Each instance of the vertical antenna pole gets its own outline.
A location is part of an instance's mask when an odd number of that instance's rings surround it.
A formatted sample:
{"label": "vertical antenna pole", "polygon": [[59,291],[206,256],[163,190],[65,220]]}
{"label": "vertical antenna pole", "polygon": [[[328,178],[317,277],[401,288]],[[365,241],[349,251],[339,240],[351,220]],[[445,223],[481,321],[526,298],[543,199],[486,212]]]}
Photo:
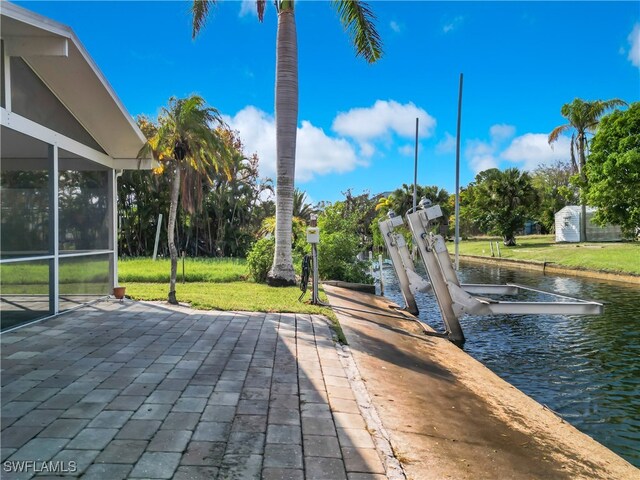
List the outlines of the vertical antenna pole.
{"label": "vertical antenna pole", "polygon": [[460,224],[459,212],[460,204],[459,206],[460,184],[459,180],[460,170],[460,152],[461,130],[461,115],[462,103],[463,81],[463,73],[460,73],[459,86],[458,111],[457,126],[456,164],[455,207],[455,271],[459,270],[459,260]]}
{"label": "vertical antenna pole", "polygon": [[414,174],[413,197],[413,211],[416,211],[417,205],[417,182],[418,160],[418,136],[419,122],[419,118],[416,118],[415,144],[415,149],[414,170]]}

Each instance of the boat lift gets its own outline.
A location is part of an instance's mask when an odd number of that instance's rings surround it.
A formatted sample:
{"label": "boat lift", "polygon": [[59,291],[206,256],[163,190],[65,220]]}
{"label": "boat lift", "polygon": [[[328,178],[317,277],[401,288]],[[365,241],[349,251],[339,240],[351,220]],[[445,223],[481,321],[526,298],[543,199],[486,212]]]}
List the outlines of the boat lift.
{"label": "boat lift", "polygon": [[[523,314],[584,315],[601,315],[605,309],[601,303],[582,300],[515,284],[500,285],[482,284],[461,284],[453,267],[443,236],[432,231],[441,223],[442,213],[440,205],[431,205],[428,200],[423,199],[420,203],[420,209],[405,216],[421,258],[431,282],[427,282],[416,272],[403,236],[393,229],[403,224],[402,218],[390,213],[389,218],[379,222],[379,226],[401,286],[402,293],[407,306],[406,310],[415,315],[418,311],[415,299],[415,293],[433,289],[446,329],[444,335],[456,344],[463,344],[465,339],[458,319],[464,314],[475,315]],[[522,291],[531,291],[555,297],[560,301],[548,302],[529,302],[499,301],[479,295],[518,295]]]}

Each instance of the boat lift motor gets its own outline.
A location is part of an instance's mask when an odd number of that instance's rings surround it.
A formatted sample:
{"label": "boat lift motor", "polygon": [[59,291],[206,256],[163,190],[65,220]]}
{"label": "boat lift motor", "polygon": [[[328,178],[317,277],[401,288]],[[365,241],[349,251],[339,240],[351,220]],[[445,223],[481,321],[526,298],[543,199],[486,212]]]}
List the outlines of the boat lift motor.
{"label": "boat lift motor", "polygon": [[[452,342],[461,345],[465,339],[459,319],[463,314],[476,315],[526,314],[577,315],[601,315],[605,309],[601,303],[578,299],[517,284],[498,285],[486,284],[460,284],[442,235],[433,231],[441,225],[442,211],[439,205],[431,205],[428,200],[423,199],[420,203],[420,209],[406,215],[406,219],[426,270],[446,329],[445,334]],[[383,220],[379,224],[402,288],[408,311],[415,302],[414,294],[418,291],[425,291],[423,278],[421,284],[417,281],[413,281],[413,289],[411,276],[418,276],[408,254],[404,238],[400,239],[401,235],[394,233],[392,229],[404,223],[399,217],[391,216],[388,220]],[[515,296],[524,291],[530,291],[554,297],[559,301],[543,302],[533,302],[499,301],[479,295]],[[418,284],[423,288],[415,288]]]}

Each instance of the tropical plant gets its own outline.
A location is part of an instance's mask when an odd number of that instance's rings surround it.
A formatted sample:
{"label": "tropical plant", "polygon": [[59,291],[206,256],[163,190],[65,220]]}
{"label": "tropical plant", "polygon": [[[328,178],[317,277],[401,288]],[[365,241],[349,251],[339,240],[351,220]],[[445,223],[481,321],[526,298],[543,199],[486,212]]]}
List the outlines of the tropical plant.
{"label": "tropical plant", "polygon": [[[367,229],[371,222],[364,220],[367,211],[374,211],[375,202],[368,199],[368,194],[364,194],[357,197],[348,196],[346,201],[339,201],[325,207],[318,218],[318,226],[320,230],[320,242],[318,248],[318,262],[320,277],[324,279],[329,279],[360,283],[370,283],[371,279],[366,273],[365,263],[358,260],[357,256],[369,247],[363,243],[361,229],[366,225]],[[360,207],[367,205],[365,209]]]}
{"label": "tropical plant", "polygon": [[540,165],[531,173],[532,183],[538,194],[540,200],[537,209],[536,217],[542,226],[545,232],[553,232],[555,227],[555,213],[568,205],[575,205],[579,200],[578,190],[571,184],[572,170],[571,163],[559,161],[551,165]]}
{"label": "tropical plant", "polygon": [[[278,17],[276,48],[276,76],[275,99],[277,176],[276,181],[276,242],[274,260],[268,279],[270,285],[279,286],[295,284],[295,273],[293,267],[291,248],[295,163],[298,107],[298,66],[297,37],[294,10],[295,0],[276,0],[275,5]],[[382,52],[380,39],[374,24],[375,17],[371,9],[365,2],[358,0],[333,0],[332,4],[337,11],[341,22],[349,34],[356,49],[356,54],[371,63],[377,61],[381,56]],[[193,28],[191,35],[195,38],[204,25],[211,6],[217,2],[214,0],[194,0],[192,6]],[[256,0],[258,19],[262,22],[266,4],[265,0]]]}
{"label": "tropical plant", "polygon": [[322,233],[321,242],[318,248],[318,263],[319,275],[321,279],[332,280],[338,280],[356,283],[372,283],[372,279],[367,273],[367,267],[366,262],[356,259],[360,249],[358,236],[349,232],[340,231],[338,232]]}
{"label": "tropical plant", "polygon": [[[380,198],[375,207],[377,215],[373,220],[371,224],[371,228],[373,235],[373,243],[375,247],[381,248],[385,245],[383,240],[379,233],[378,222],[387,216],[388,212],[392,211],[397,215],[403,216],[413,208],[413,185],[403,184],[400,188],[396,189],[385,198]],[[447,191],[436,186],[424,186],[418,185],[416,190],[418,201],[424,197],[433,203],[441,206],[443,213],[443,218],[448,220],[451,212],[453,211],[449,204],[450,195]],[[396,227],[397,232],[403,234],[408,244],[412,245],[413,240],[409,229],[404,226]]]}
{"label": "tropical plant", "polygon": [[273,260],[275,245],[274,239],[270,237],[268,238],[263,238],[255,242],[247,256],[247,265],[250,277],[257,283],[265,283]]}
{"label": "tropical plant", "polygon": [[254,154],[250,156],[245,155],[243,146],[236,132],[222,129],[220,133],[226,144],[229,155],[229,176],[223,175],[215,175],[206,200],[206,208],[201,222],[203,228],[211,227],[212,234],[208,236],[210,243],[202,250],[212,252],[218,256],[230,254],[236,256],[243,255],[253,241],[255,233],[262,219],[257,213],[260,197],[265,191],[272,191],[270,179],[259,180],[258,157]]}
{"label": "tropical plant", "polygon": [[[577,98],[561,107],[561,115],[566,118],[569,122],[553,129],[548,138],[549,145],[556,142],[561,134],[574,129],[571,139],[571,162],[575,173],[579,174],[582,189],[586,187],[587,180],[585,170],[587,159],[588,139],[587,135],[594,133],[601,117],[608,111],[618,106],[627,105],[624,101],[619,99],[587,101]],[[580,224],[581,241],[587,241],[586,224],[586,200],[581,192],[581,204],[582,210]],[[578,157],[578,162],[576,162],[576,152]]]}
{"label": "tropical plant", "polygon": [[151,135],[139,153],[139,157],[147,157],[151,154],[161,164],[160,169],[169,170],[172,177],[170,202],[167,233],[171,264],[171,270],[168,303],[178,304],[175,291],[178,253],[175,243],[175,235],[176,219],[179,199],[184,210],[192,215],[201,208],[205,184],[210,183],[212,173],[223,169],[227,170],[227,155],[224,141],[216,130],[211,127],[215,124],[223,123],[217,110],[207,106],[201,97],[194,95],[184,99],[170,98],[168,106],[163,108],[158,118],[157,128],[150,130]]}
{"label": "tropical plant", "polygon": [[[264,192],[272,190],[270,180],[259,178],[257,155],[245,155],[243,146],[236,133],[224,128],[218,128],[220,135],[227,144],[228,156],[228,172],[211,172],[211,184],[205,185],[202,209],[192,214],[179,209],[177,213],[175,240],[176,248],[191,257],[207,256],[244,257],[265,217],[275,215],[273,201],[260,199]],[[119,253],[126,256],[150,256],[153,251],[159,213],[164,214],[160,231],[158,255],[168,257],[166,224],[170,201],[171,170],[162,168],[155,171],[127,170],[118,180],[118,216],[120,220]]]}
{"label": "tropical plant", "polygon": [[471,205],[467,205],[467,214],[487,232],[502,235],[504,246],[516,246],[515,236],[516,232],[524,227],[525,220],[537,203],[537,194],[532,185],[530,175],[526,172],[521,172],[516,168],[511,168],[503,171],[493,168],[479,173],[476,177],[474,182],[467,187],[466,193]]}
{"label": "tropical plant", "polygon": [[588,182],[586,197],[590,206],[599,207],[592,220],[602,225],[609,223],[619,225],[630,235],[636,234],[640,226],[640,102],[635,102],[625,111],[616,111],[603,118],[594,137],[586,171]]}
{"label": "tropical plant", "polygon": [[301,219],[305,221],[305,222],[309,222],[312,214],[316,214],[317,212],[311,204],[307,203],[307,193],[296,188],[294,191],[293,204],[293,216]]}

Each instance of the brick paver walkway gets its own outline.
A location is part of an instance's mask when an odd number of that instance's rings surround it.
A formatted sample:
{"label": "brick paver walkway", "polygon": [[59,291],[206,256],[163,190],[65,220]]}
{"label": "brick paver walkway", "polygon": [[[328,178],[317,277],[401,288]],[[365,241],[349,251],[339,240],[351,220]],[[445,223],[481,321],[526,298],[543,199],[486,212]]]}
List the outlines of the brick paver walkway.
{"label": "brick paver walkway", "polygon": [[1,425],[2,479],[25,478],[60,475],[50,470],[65,469],[67,474],[88,479],[146,478],[203,479],[340,479],[359,480],[384,478],[384,469],[333,343],[327,319],[315,315],[207,312],[132,302],[102,302],[81,310],[1,335],[2,355]]}

